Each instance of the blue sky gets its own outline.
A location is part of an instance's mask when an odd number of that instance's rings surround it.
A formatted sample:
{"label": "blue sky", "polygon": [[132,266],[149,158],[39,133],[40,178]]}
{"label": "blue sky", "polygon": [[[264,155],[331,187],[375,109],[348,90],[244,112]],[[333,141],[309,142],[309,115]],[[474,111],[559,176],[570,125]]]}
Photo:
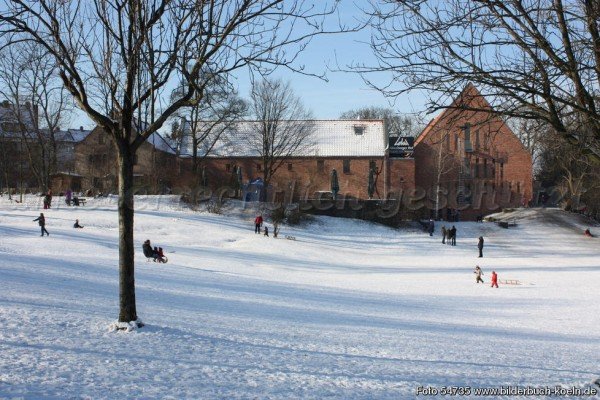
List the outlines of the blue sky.
{"label": "blue sky", "polygon": [[[295,73],[285,68],[279,68],[272,76],[290,81],[293,89],[316,119],[334,119],[339,117],[342,112],[366,106],[374,106],[393,107],[397,112],[408,113],[424,111],[424,96],[418,92],[402,98],[387,99],[379,92],[368,87],[358,74],[336,71],[336,60],[340,67],[344,67],[354,62],[362,62],[375,65],[375,58],[367,43],[370,38],[370,31],[366,29],[358,32],[320,36],[316,37],[298,60],[298,64],[304,64],[307,71],[317,74],[326,73],[327,81]],[[357,18],[363,18],[362,13],[356,4],[350,0],[340,1],[340,19],[349,24],[355,23]],[[237,84],[240,96],[249,98],[250,86],[249,72],[241,70],[237,75]],[[93,122],[79,112],[71,118],[70,126],[77,127],[82,125],[87,128],[93,127]],[[366,1],[360,0],[362,6]]]}

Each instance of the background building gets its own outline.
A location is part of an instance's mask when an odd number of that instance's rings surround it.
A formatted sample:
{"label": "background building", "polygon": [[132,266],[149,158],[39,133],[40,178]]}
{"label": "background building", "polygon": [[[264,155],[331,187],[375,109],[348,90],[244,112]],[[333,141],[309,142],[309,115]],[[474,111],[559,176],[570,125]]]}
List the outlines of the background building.
{"label": "background building", "polygon": [[416,179],[419,187],[426,192],[428,208],[440,210],[440,217],[452,219],[458,211],[462,218],[472,218],[476,215],[484,215],[505,207],[519,206],[528,203],[532,198],[532,159],[529,152],[517,137],[500,117],[492,112],[492,107],[473,85],[469,84],[447,109],[430,122],[415,142]]}
{"label": "background building", "polygon": [[[373,170],[373,199],[383,199],[402,190],[414,188],[414,160],[406,155],[390,157],[388,153],[388,138],[383,120],[317,120],[303,122],[309,123],[310,134],[307,138],[308,145],[288,156],[281,159],[281,164],[274,174],[267,189],[269,200],[278,202],[289,201],[316,197],[331,190],[331,173],[335,168],[338,178],[340,195],[366,200],[369,196],[369,173]],[[233,183],[241,168],[241,183],[255,182],[264,177],[264,167],[261,152],[249,138],[262,128],[260,121],[242,121],[231,125],[214,141],[208,140],[204,142],[199,150],[201,183],[213,189]],[[191,141],[184,133],[180,156],[190,158],[192,153]]]}

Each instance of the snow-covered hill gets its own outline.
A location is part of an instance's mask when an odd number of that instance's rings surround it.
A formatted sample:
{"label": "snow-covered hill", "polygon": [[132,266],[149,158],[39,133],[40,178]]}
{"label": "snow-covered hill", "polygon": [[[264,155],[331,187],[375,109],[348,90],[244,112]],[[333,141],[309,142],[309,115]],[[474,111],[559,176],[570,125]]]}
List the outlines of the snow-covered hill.
{"label": "snow-covered hill", "polygon": [[[296,241],[253,234],[253,212],[234,209],[227,216],[190,212],[173,197],[141,197],[136,199],[136,278],[138,313],[147,326],[133,333],[108,331],[118,312],[117,221],[115,198],[93,200],[84,207],[46,210],[48,237],[40,237],[37,223],[32,221],[41,211],[39,198],[30,197],[21,205],[0,197],[0,398],[287,398],[414,398],[418,387],[466,386],[470,387],[588,385],[600,376],[600,291],[600,238],[587,238],[576,229],[586,222],[557,224],[555,218],[571,220],[556,210],[521,210],[515,228],[503,229],[492,223],[457,223],[457,247],[443,246],[439,234],[432,238],[419,231],[399,231],[366,222],[319,217],[307,226],[283,228],[281,236],[295,236]],[[170,262],[164,265],[145,261],[140,244],[146,239],[165,248]],[[497,271],[500,281],[519,280],[520,285],[501,284],[499,290],[488,287],[491,270]],[[476,284],[472,270],[477,263],[483,268],[486,285]],[[477,258],[477,237],[485,237],[484,259]],[[71,228],[76,217],[86,227],[81,230]]]}

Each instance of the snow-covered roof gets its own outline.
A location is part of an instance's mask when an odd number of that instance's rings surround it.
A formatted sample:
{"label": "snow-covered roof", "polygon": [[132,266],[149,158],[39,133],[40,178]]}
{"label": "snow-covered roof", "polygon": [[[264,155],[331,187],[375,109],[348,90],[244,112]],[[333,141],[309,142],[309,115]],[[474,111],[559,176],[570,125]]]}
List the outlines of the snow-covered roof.
{"label": "snow-covered roof", "polygon": [[165,152],[172,154],[176,154],[176,150],[157,132],[153,132],[147,139],[147,142],[154,146],[156,149]]}
{"label": "snow-covered roof", "polygon": [[84,140],[91,132],[91,130],[85,130],[80,128],[78,129],[72,129],[62,130],[55,133],[55,137],[56,141],[63,142],[80,142]]}
{"label": "snow-covered roof", "polygon": [[[383,120],[311,120],[309,121],[289,121],[283,122],[290,124],[305,123],[309,125],[310,132],[309,139],[311,145],[303,147],[293,157],[379,157],[385,154],[386,138]],[[260,131],[260,121],[238,121],[225,128],[216,127],[214,131],[223,133],[215,140],[217,133],[210,134],[200,145],[199,154],[211,157],[255,157],[259,156],[258,149],[252,147],[248,138]],[[185,123],[182,144],[181,155],[188,156],[192,154],[192,142],[189,134],[189,124]],[[205,122],[203,126],[208,126],[210,122]]]}
{"label": "snow-covered roof", "polygon": [[28,103],[20,105],[18,108],[13,104],[5,100],[0,103],[0,124],[9,123],[15,123],[20,122],[25,125],[29,129],[33,129],[35,124],[34,123],[37,118],[37,108],[32,108],[30,104]]}

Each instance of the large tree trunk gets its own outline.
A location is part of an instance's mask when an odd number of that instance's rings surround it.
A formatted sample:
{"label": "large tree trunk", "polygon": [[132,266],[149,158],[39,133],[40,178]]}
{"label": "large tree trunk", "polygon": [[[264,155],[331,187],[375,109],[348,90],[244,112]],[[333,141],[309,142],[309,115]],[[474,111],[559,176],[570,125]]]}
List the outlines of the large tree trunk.
{"label": "large tree trunk", "polygon": [[119,175],[119,185],[118,189],[119,195],[118,205],[119,227],[119,283],[120,303],[119,322],[129,322],[137,320],[135,292],[134,267],[134,240],[133,236],[134,222],[133,174],[133,161],[134,153],[127,144],[120,146],[118,163]]}

